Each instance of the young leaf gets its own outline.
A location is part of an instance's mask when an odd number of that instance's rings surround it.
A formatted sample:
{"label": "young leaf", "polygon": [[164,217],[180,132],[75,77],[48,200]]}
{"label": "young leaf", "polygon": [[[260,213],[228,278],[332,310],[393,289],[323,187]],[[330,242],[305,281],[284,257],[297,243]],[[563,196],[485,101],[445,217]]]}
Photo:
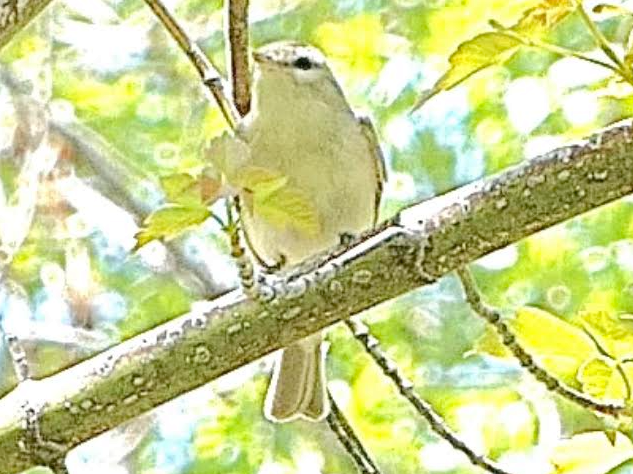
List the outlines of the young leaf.
{"label": "young leaf", "polygon": [[210,212],[205,206],[193,206],[189,207],[181,206],[171,206],[158,209],[148,216],[144,223],[144,227],[136,234],[137,243],[135,247],[135,250],[152,240],[161,238],[168,239],[173,238],[190,227],[201,223],[210,216]]}
{"label": "young leaf", "polygon": [[598,352],[590,338],[580,329],[543,310],[532,307],[523,307],[518,310],[515,318],[511,322],[520,343],[534,355],[538,362],[546,369],[556,374],[568,384],[578,383],[576,377],[581,365],[587,360],[599,356]]}
{"label": "young leaf", "polygon": [[499,335],[495,329],[490,325],[486,325],[483,333],[475,342],[472,352],[476,354],[486,354],[500,358],[508,358],[512,357],[512,354],[507,347],[503,344]]}
{"label": "young leaf", "polygon": [[587,332],[591,334],[606,351],[612,356],[616,358],[624,358],[633,356],[633,322],[605,311],[581,312],[580,317],[583,326]]}
{"label": "young leaf", "polygon": [[211,141],[205,150],[205,154],[213,169],[225,176],[228,181],[232,182],[235,176],[245,165],[249,161],[250,155],[250,148],[244,141],[237,137],[226,133]]}
{"label": "young leaf", "polygon": [[219,193],[221,186],[220,181],[204,175],[197,177],[184,173],[180,173],[161,178],[161,185],[165,191],[168,202],[185,206],[195,206],[210,203],[219,197]]}
{"label": "young leaf", "polygon": [[511,57],[523,43],[518,39],[502,32],[487,32],[479,35],[459,45],[458,49],[449,57],[450,68],[435,84],[432,89],[425,94],[414,107],[415,111],[431,98],[440,92],[450,90],[477,72],[491,66],[503,63]]}
{"label": "young leaf", "polygon": [[622,400],[628,397],[626,385],[621,373],[617,370],[615,361],[609,359],[602,356],[598,356],[588,361],[580,367],[578,374],[578,379],[582,385],[582,391],[596,398],[611,400]]}
{"label": "young leaf", "polygon": [[261,167],[255,166],[246,166],[237,171],[232,181],[235,186],[239,187],[248,192],[262,196],[273,193],[287,184],[288,178],[280,173],[276,171]]}
{"label": "young leaf", "polygon": [[193,200],[195,203],[196,197],[195,192],[192,188],[195,183],[195,178],[189,174],[183,173],[176,174],[162,177],[160,181],[168,202],[182,204],[187,204],[187,202]]}
{"label": "young leaf", "polygon": [[557,474],[604,474],[633,457],[633,444],[629,438],[620,432],[616,432],[613,443],[602,431],[595,431],[576,435],[569,439],[561,442],[553,451],[550,460],[555,467]]}
{"label": "young leaf", "polygon": [[288,185],[272,190],[269,188],[262,192],[255,192],[253,195],[253,213],[260,216],[274,226],[281,228],[291,228],[305,235],[315,235],[319,230],[319,221],[317,212],[312,202],[299,190]]}
{"label": "young leaf", "polygon": [[544,0],[533,8],[526,10],[521,18],[511,29],[517,32],[530,36],[546,33],[554,27],[554,26],[576,10],[577,6],[576,0]]}

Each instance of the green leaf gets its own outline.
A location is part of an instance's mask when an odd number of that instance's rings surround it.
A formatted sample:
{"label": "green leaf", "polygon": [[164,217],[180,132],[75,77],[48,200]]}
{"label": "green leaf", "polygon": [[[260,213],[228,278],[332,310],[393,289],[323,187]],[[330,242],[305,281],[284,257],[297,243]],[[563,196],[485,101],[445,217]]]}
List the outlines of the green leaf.
{"label": "green leaf", "polygon": [[165,191],[168,202],[185,206],[196,206],[210,203],[218,198],[221,185],[220,181],[209,176],[203,175],[197,177],[184,173],[180,173],[161,178],[161,185]]}
{"label": "green leaf", "polygon": [[226,177],[229,182],[233,181],[235,177],[250,159],[250,148],[244,141],[237,137],[225,133],[211,141],[205,150],[205,155],[212,168]]}
{"label": "green leaf", "polygon": [[518,310],[514,319],[511,323],[518,340],[538,361],[544,368],[552,372],[569,384],[577,384],[577,374],[580,367],[586,360],[596,357],[600,354],[591,340],[581,329],[574,326],[541,309],[530,307],[523,307]]}
{"label": "green leaf", "polygon": [[633,322],[627,319],[626,315],[623,317],[604,311],[593,311],[591,312],[581,312],[579,316],[583,326],[611,356],[618,359],[631,357],[633,354]]}
{"label": "green leaf", "polygon": [[273,225],[280,228],[291,228],[305,235],[315,235],[320,229],[319,221],[317,212],[312,202],[299,190],[286,185],[273,190],[267,189],[263,192],[255,192],[253,196],[253,213],[261,217]]}
{"label": "green leaf", "polygon": [[578,379],[582,385],[582,391],[592,396],[600,399],[617,400],[624,400],[627,396],[627,389],[621,373],[617,369],[616,362],[607,358],[602,356],[598,356],[588,361],[580,367],[578,374]]}
{"label": "green leaf", "polygon": [[279,172],[265,168],[256,166],[246,166],[237,171],[232,183],[248,192],[262,196],[271,194],[283,187],[287,184],[288,178]]}
{"label": "green leaf", "polygon": [[167,201],[184,205],[191,201],[196,202],[199,195],[195,191],[194,186],[196,179],[191,175],[184,173],[177,174],[161,177],[161,185],[166,193]]}
{"label": "green leaf", "polygon": [[193,206],[189,207],[181,206],[167,206],[159,209],[150,214],[144,223],[144,227],[136,234],[137,243],[135,247],[135,250],[152,240],[157,239],[169,239],[176,236],[192,226],[202,223],[210,216],[210,212],[205,206]]}
{"label": "green leaf", "polygon": [[486,354],[501,358],[508,358],[513,357],[512,354],[507,347],[503,344],[499,335],[495,329],[490,325],[486,325],[483,333],[475,342],[473,348],[473,352],[479,354]]}
{"label": "green leaf", "polygon": [[537,35],[549,32],[552,28],[576,10],[577,6],[576,0],[544,0],[536,6],[530,9],[526,10],[521,18],[511,29],[517,32],[530,36]]}
{"label": "green leaf", "polygon": [[602,431],[594,431],[575,435],[568,440],[564,440],[553,450],[550,460],[555,467],[556,474],[605,474],[615,467],[632,458],[633,458],[633,444],[629,438],[620,432],[616,432],[615,438],[611,434],[611,441]]}
{"label": "green leaf", "polygon": [[415,106],[414,110],[420,107],[431,98],[440,92],[450,90],[474,74],[488,67],[503,63],[511,57],[523,43],[518,39],[502,32],[488,32],[477,36],[459,45],[458,49],[449,57],[450,68],[421,99]]}

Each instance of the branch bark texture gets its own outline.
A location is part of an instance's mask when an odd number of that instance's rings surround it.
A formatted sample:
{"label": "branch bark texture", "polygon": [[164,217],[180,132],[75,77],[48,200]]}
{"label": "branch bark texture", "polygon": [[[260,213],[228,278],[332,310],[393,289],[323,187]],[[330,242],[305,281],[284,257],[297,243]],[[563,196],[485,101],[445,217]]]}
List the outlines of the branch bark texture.
{"label": "branch bark texture", "polygon": [[215,378],[336,322],[422,286],[473,260],[555,224],[633,193],[633,129],[629,123],[600,132],[581,144],[563,147],[497,175],[403,210],[397,218],[359,240],[353,247],[327,258],[319,257],[292,273],[269,279],[263,287],[268,298],[248,299],[238,289],[211,302],[205,311],[185,315],[125,342],[114,348],[63,372],[39,381],[27,381],[0,401],[0,472],[7,474],[17,473],[36,464],[37,453],[21,451],[18,446],[26,437],[24,407],[35,405],[41,409],[41,435],[45,440],[71,447]]}
{"label": "branch bark texture", "polygon": [[50,0],[7,0],[0,3],[0,49],[8,43],[12,37],[24,27],[40,12],[50,3]]}

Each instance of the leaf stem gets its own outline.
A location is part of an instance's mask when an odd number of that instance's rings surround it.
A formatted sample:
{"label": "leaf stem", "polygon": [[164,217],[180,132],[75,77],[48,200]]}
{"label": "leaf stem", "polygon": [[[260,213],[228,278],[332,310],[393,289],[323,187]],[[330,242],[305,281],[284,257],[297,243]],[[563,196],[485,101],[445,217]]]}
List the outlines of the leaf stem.
{"label": "leaf stem", "polygon": [[628,82],[633,85],[633,75],[624,63],[615,52],[605,37],[594,22],[589,16],[583,6],[581,1],[577,1],[577,9],[583,21],[589,30],[597,44],[597,45],[616,66],[614,70]]}
{"label": "leaf stem", "polygon": [[529,37],[512,30],[501,27],[492,22],[491,25],[502,33],[519,41],[525,46],[538,48],[557,55],[568,57],[574,57],[581,60],[595,64],[613,71],[621,75],[623,75],[619,68],[610,63],[593,58],[577,51],[534,38]]}

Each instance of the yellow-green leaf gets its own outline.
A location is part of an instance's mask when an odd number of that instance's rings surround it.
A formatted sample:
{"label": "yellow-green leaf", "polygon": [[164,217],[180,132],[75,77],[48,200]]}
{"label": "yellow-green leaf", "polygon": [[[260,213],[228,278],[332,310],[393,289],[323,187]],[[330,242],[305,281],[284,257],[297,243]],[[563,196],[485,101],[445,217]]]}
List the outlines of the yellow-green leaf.
{"label": "yellow-green leaf", "polygon": [[168,202],[181,204],[185,204],[198,201],[199,196],[194,188],[196,180],[193,176],[185,173],[180,173],[167,176],[161,178],[161,185],[166,195]]}
{"label": "yellow-green leaf", "polygon": [[204,205],[210,204],[218,198],[221,187],[221,183],[219,180],[203,174],[198,177],[185,173],[179,173],[161,178],[161,185],[165,191],[168,202],[188,207]]}
{"label": "yellow-green leaf", "polygon": [[192,226],[202,223],[210,215],[210,211],[204,206],[194,206],[190,207],[180,206],[167,206],[159,209],[150,214],[144,223],[144,227],[136,234],[137,243],[134,249],[137,249],[154,239],[169,239],[176,236]]}
{"label": "yellow-green leaf", "polygon": [[541,309],[532,307],[523,307],[518,310],[514,319],[510,322],[520,343],[530,352],[543,367],[555,374],[568,384],[577,385],[576,376],[581,365],[587,360],[598,356],[599,354],[592,341],[581,329],[574,326]]}
{"label": "yellow-green leaf", "polygon": [[233,181],[234,175],[241,170],[248,161],[250,157],[250,148],[244,141],[237,137],[225,133],[211,141],[205,150],[205,155],[213,169],[225,176],[230,182]]}
{"label": "yellow-green leaf", "polygon": [[475,342],[473,349],[473,353],[486,354],[501,358],[507,358],[512,357],[512,353],[508,349],[502,342],[500,337],[496,330],[491,325],[486,325],[483,333]]}
{"label": "yellow-green leaf", "polygon": [[624,400],[627,396],[627,389],[621,373],[617,369],[615,361],[609,359],[602,356],[598,356],[588,361],[581,366],[578,373],[578,379],[582,385],[582,391],[592,396],[600,399],[617,400]]}
{"label": "yellow-green leaf", "polygon": [[576,435],[569,439],[563,441],[553,450],[550,460],[555,467],[556,474],[605,474],[615,467],[633,458],[633,444],[629,438],[618,431],[613,442],[601,431],[595,431]]}
{"label": "yellow-green leaf", "polygon": [[315,235],[319,230],[320,226],[317,211],[312,202],[302,193],[297,189],[286,185],[271,191],[267,189],[266,192],[259,193],[255,192],[253,196],[253,213],[261,217],[276,227],[293,229],[305,235]]}
{"label": "yellow-green leaf", "polygon": [[502,32],[487,32],[479,35],[459,45],[456,51],[449,57],[450,68],[421,99],[413,109],[418,108],[431,98],[440,92],[450,90],[477,72],[491,66],[503,63],[513,55],[522,44],[520,40]]}
{"label": "yellow-green leaf", "polygon": [[606,352],[615,358],[625,358],[633,356],[633,322],[627,319],[605,311],[592,311],[590,312],[584,312],[579,315],[583,326],[587,332],[591,334]]}
{"label": "yellow-green leaf", "polygon": [[279,172],[266,168],[255,166],[245,166],[237,171],[233,179],[232,184],[239,187],[248,192],[262,196],[267,196],[285,186],[288,182],[288,178]]}
{"label": "yellow-green leaf", "polygon": [[526,10],[521,18],[512,28],[513,30],[530,36],[547,32],[577,9],[577,0],[543,0],[540,4],[530,9]]}

